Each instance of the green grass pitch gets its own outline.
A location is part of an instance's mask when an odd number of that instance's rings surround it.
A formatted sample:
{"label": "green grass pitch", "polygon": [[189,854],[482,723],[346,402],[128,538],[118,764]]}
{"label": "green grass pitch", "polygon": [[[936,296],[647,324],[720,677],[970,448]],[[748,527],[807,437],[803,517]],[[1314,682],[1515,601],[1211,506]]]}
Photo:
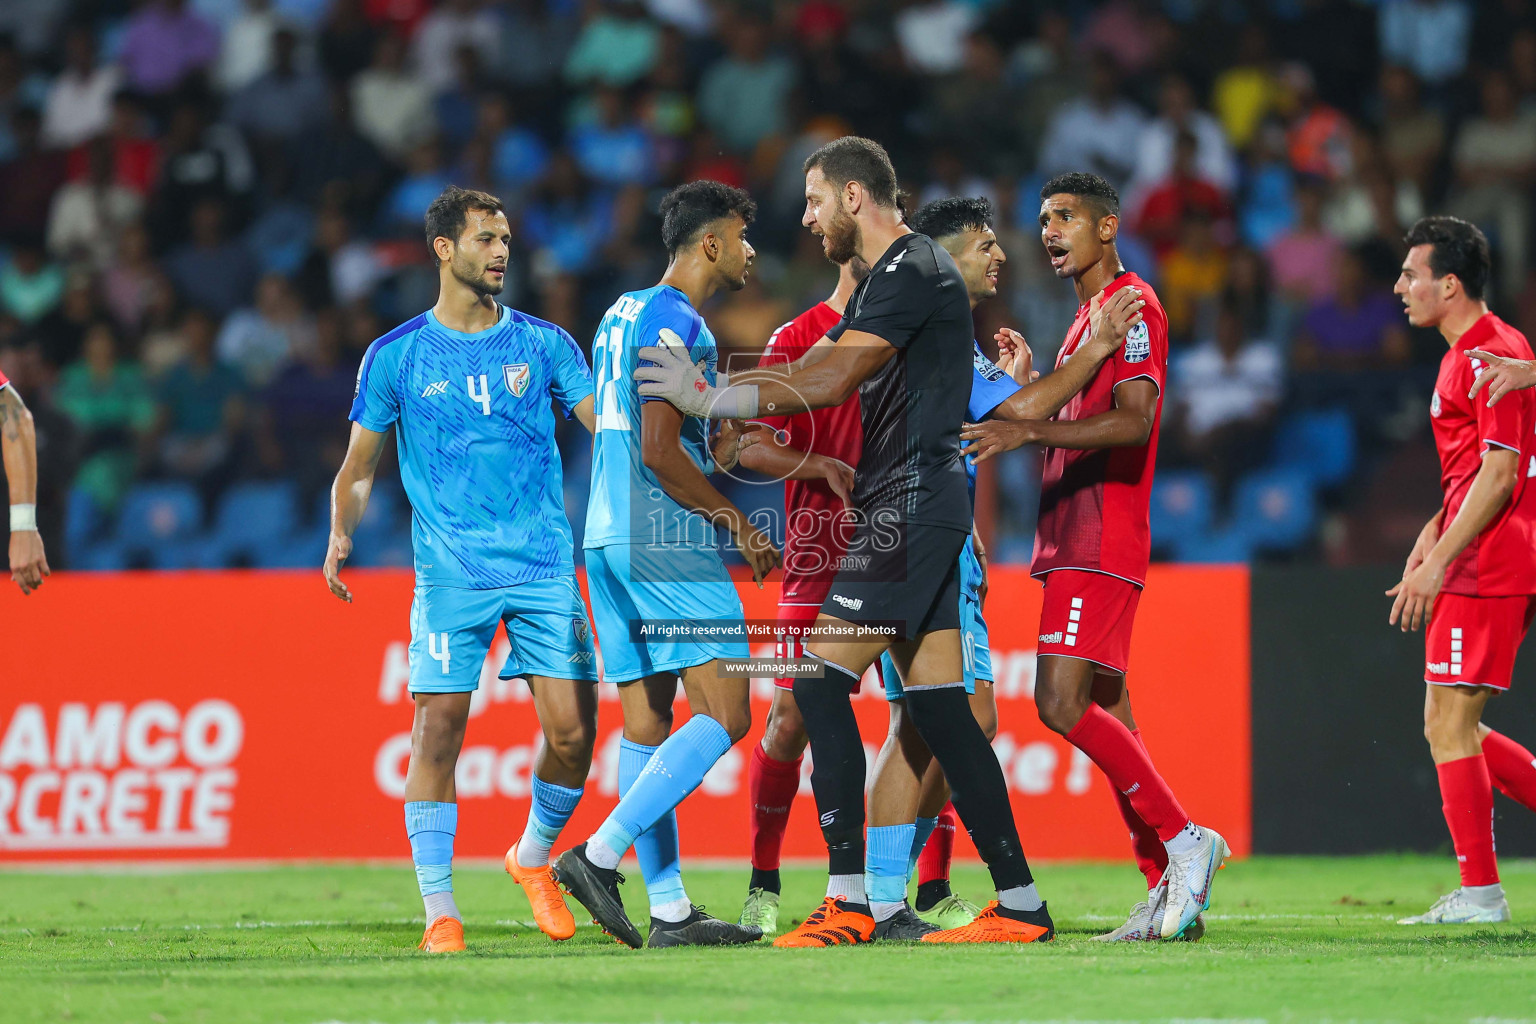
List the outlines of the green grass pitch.
{"label": "green grass pitch", "polygon": [[[966,947],[880,946],[822,951],[768,949],[629,951],[585,924],[569,943],[552,944],[533,928],[522,892],[501,871],[486,865],[460,866],[455,881],[471,952],[449,957],[418,954],[420,904],[408,866],[310,866],[263,869],[101,873],[0,873],[0,1022],[305,1022],[680,1021],[743,1022],[1268,1020],[1471,1021],[1536,1020],[1536,862],[1506,861],[1502,868],[1516,920],[1504,926],[1410,929],[1392,924],[1393,917],[1422,910],[1455,880],[1450,858],[1257,858],[1231,865],[1218,878],[1207,938],[1202,943],[1105,947],[1087,938],[1116,924],[1137,895],[1138,877],[1129,865],[1040,864],[1039,878],[1062,933],[1051,946]],[[696,867],[685,872],[691,895],[719,916],[735,916],[743,894],[746,871]],[[785,920],[806,913],[820,897],[821,876],[811,869],[785,870]],[[957,869],[957,889],[978,898],[987,888],[982,869]],[[631,875],[625,900],[643,923],[644,890]]]}

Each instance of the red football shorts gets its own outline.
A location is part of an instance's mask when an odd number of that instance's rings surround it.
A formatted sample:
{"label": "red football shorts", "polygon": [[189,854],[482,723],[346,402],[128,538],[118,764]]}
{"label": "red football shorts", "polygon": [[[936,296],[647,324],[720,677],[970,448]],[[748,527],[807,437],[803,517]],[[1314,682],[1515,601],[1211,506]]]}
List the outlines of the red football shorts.
{"label": "red football shorts", "polygon": [[1036,655],[1058,655],[1090,661],[1116,673],[1126,672],[1133,624],[1142,588],[1123,579],[1102,573],[1058,568],[1045,576],[1043,605]]}
{"label": "red football shorts", "polygon": [[1436,598],[1426,636],[1426,684],[1484,686],[1502,690],[1509,688],[1517,652],[1536,612],[1536,597],[1524,595],[1496,597],[1478,597],[1442,593]]}
{"label": "red football shorts", "polygon": [[[820,613],[821,602],[812,603],[779,604],[778,609],[778,620],[782,627],[789,627],[780,632],[776,641],[775,657],[781,659],[802,659],[810,656],[805,647],[807,638],[805,634],[815,622]],[[777,688],[792,692],[794,680],[790,678],[776,678],[773,683]],[[854,684],[849,693],[857,693],[860,684]]]}

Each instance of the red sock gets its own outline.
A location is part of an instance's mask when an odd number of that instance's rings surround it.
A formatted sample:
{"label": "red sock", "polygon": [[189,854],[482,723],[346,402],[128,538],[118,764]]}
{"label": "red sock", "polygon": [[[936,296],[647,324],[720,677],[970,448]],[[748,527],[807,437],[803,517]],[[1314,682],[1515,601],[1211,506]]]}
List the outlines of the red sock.
{"label": "red sock", "polygon": [[[1156,832],[1142,820],[1126,796],[1117,789],[1114,793],[1117,806],[1129,831],[1135,861],[1138,868],[1147,879],[1149,891],[1157,886],[1167,866],[1167,851]],[[1139,730],[1130,730],[1138,744],[1145,750]]]}
{"label": "red sock", "polygon": [[1492,822],[1493,811],[1491,782],[1485,757],[1478,754],[1437,765],[1443,808],[1458,860],[1462,884],[1466,886],[1483,886],[1499,882],[1494,845]]}
{"label": "red sock", "polygon": [[948,880],[950,871],[953,845],[958,818],[952,803],[946,803],[938,817],[936,826],[919,856],[917,875],[919,886],[937,880]]}
{"label": "red sock", "polygon": [[1104,772],[1116,790],[1125,796],[1138,817],[1154,830],[1159,840],[1165,842],[1175,836],[1190,820],[1165,782],[1157,772],[1144,748],[1125,725],[1098,704],[1090,703],[1087,711],[1066,737],[1074,746],[1086,753]]}
{"label": "red sock", "polygon": [[1532,810],[1536,810],[1536,757],[1526,748],[1502,734],[1490,731],[1482,743],[1483,754],[1494,786],[1507,796]]}
{"label": "red sock", "polygon": [[791,806],[798,789],[802,757],[788,763],[769,758],[760,745],[754,745],[748,775],[751,816],[752,867],[763,870],[779,869],[783,839]]}

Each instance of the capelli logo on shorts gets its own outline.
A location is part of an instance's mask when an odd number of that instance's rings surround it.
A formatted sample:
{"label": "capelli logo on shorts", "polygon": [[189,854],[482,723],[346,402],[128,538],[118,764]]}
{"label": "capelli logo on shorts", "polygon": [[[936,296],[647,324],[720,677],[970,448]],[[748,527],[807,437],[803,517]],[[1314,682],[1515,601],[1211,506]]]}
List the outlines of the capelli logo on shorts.
{"label": "capelli logo on shorts", "polygon": [[1063,642],[1064,634],[1060,631],[1039,635],[1038,643],[1045,643],[1054,644]]}
{"label": "capelli logo on shorts", "polygon": [[863,599],[851,599],[841,595],[833,594],[832,597],[835,602],[844,607],[856,611],[862,608]]}
{"label": "capelli logo on shorts", "polygon": [[1426,662],[1426,671],[1431,674],[1444,675],[1449,674],[1450,667],[1449,662]]}

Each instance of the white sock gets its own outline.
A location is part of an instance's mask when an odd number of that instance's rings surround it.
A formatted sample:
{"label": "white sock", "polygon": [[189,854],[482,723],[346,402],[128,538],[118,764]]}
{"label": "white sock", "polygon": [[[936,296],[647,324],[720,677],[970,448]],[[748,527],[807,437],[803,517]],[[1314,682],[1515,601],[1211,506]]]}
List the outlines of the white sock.
{"label": "white sock", "polygon": [[1039,910],[1044,904],[1037,891],[1035,883],[1024,886],[1017,886],[998,892],[998,899],[1001,906],[1007,909],[1019,911],[1032,911]]}
{"label": "white sock", "polygon": [[1173,838],[1164,842],[1165,848],[1170,857],[1183,856],[1193,852],[1203,839],[1203,831],[1190,820]]}
{"label": "white sock", "polygon": [[536,818],[530,813],[524,832],[519,840],[515,854],[517,863],[520,867],[533,868],[547,865],[555,838],[550,836],[551,831],[556,838],[559,832],[540,826]]}
{"label": "white sock", "polygon": [[426,921],[428,925],[441,917],[447,916],[463,922],[451,891],[428,894],[423,897]]}
{"label": "white sock", "polygon": [[827,897],[839,897],[848,903],[865,904],[867,900],[863,873],[844,875],[830,875],[826,893]]}
{"label": "white sock", "polygon": [[894,916],[906,906],[906,901],[899,902],[870,902],[872,916],[876,922],[882,922]]}
{"label": "white sock", "polygon": [[686,896],[654,906],[650,908],[650,916],[658,920],[669,923],[676,923],[685,920],[692,912],[691,901]]}
{"label": "white sock", "polygon": [[606,843],[594,836],[586,843],[586,857],[596,867],[612,870],[618,867],[622,855],[613,851]]}
{"label": "white sock", "polygon": [[1504,898],[1504,894],[1501,883],[1497,882],[1490,885],[1480,886],[1461,886],[1462,892],[1474,905],[1487,909],[1496,908]]}

